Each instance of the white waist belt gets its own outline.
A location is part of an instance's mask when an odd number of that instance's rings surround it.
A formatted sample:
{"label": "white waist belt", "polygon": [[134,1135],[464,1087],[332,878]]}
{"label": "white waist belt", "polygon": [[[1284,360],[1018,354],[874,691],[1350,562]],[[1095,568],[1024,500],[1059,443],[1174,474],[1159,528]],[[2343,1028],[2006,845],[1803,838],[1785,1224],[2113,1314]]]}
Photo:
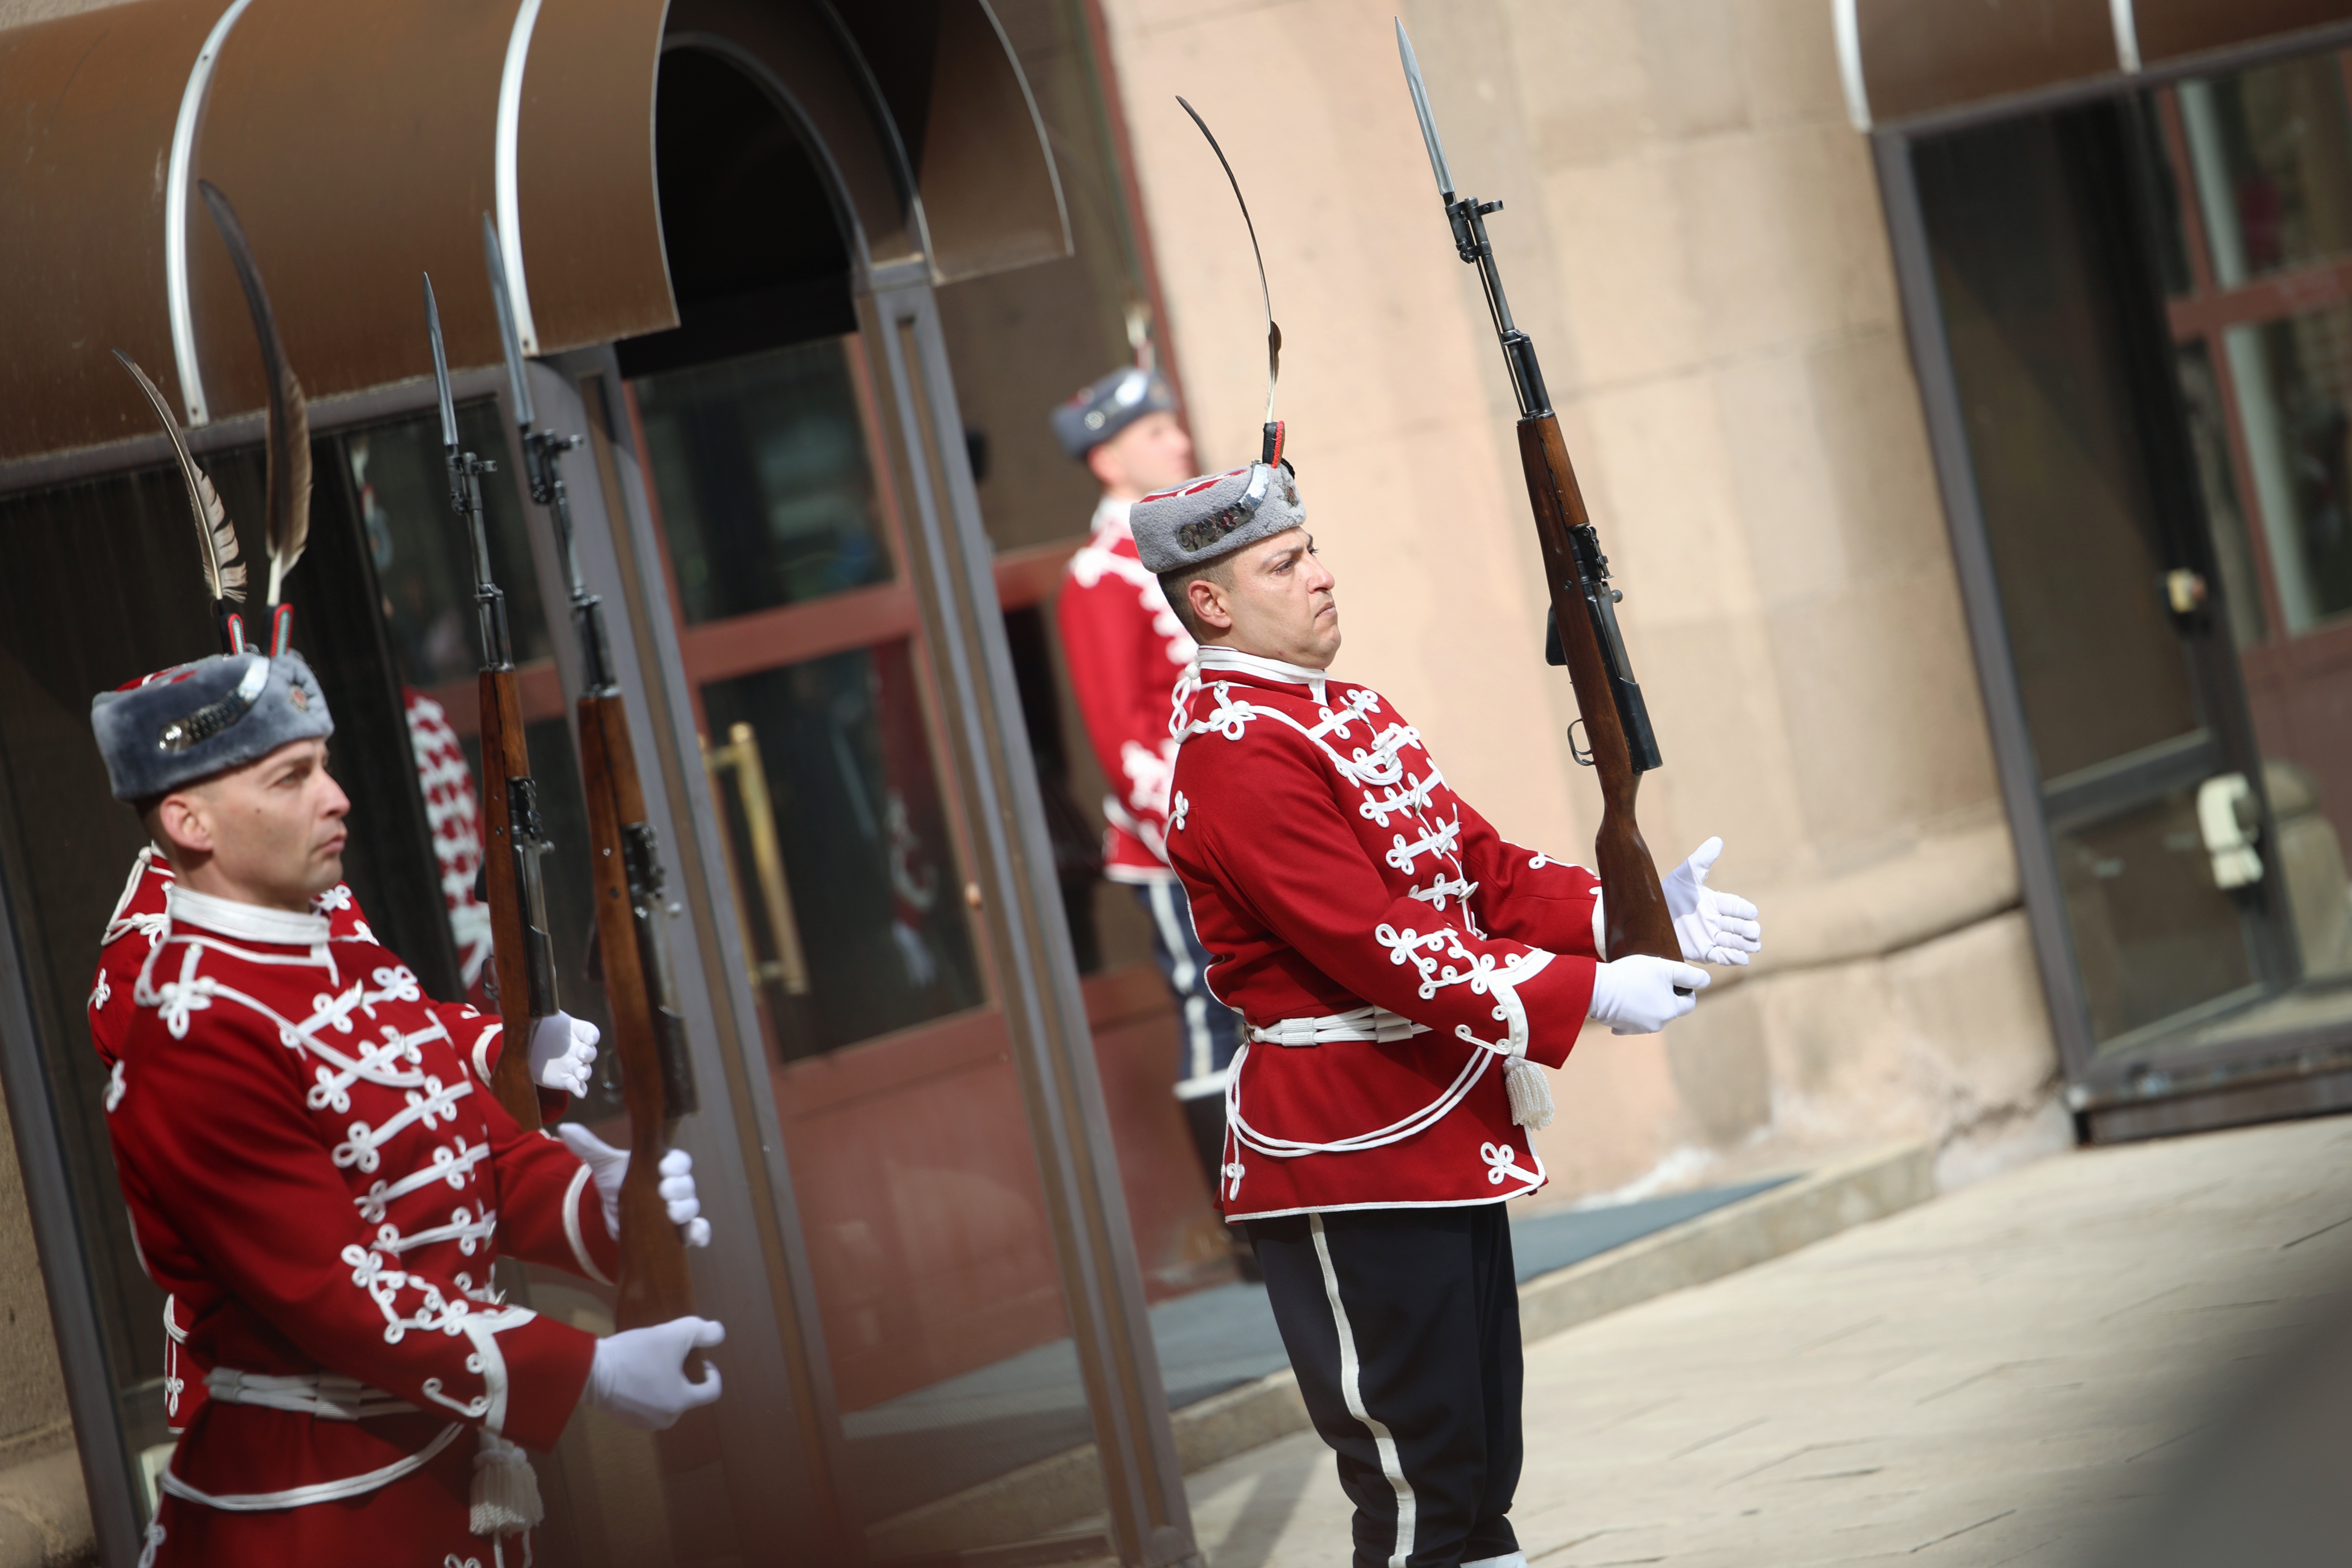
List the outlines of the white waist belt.
{"label": "white waist belt", "polygon": [[1248,1037],[1253,1042],[1271,1043],[1291,1047],[1307,1047],[1331,1042],[1363,1041],[1391,1043],[1430,1031],[1429,1027],[1382,1008],[1368,1005],[1343,1013],[1309,1018],[1284,1019],[1268,1027],[1251,1027]]}
{"label": "white waist belt", "polygon": [[227,1367],[215,1367],[205,1378],[212,1397],[225,1404],[239,1404],[310,1415],[325,1419],[353,1422],[376,1417],[417,1413],[418,1407],[347,1376],[330,1373],[286,1375],[256,1374]]}

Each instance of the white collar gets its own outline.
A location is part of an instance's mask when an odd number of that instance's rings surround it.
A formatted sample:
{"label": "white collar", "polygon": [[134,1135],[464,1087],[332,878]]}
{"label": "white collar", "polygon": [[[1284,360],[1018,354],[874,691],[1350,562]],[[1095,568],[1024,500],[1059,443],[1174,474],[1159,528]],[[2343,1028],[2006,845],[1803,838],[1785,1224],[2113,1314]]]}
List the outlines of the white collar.
{"label": "white collar", "polygon": [[1131,536],[1130,514],[1134,501],[1117,499],[1106,494],[1100,498],[1090,521],[1090,530],[1098,533],[1108,531],[1117,539]]}
{"label": "white collar", "polygon": [[242,940],[291,945],[318,945],[330,941],[330,922],[324,915],[294,912],[202,894],[175,880],[165,889],[167,912],[174,921],[183,919],[215,933]]}
{"label": "white collar", "polygon": [[1318,706],[1328,705],[1325,692],[1328,672],[1260,656],[1252,655],[1232,647],[1216,645],[1202,646],[1194,662],[1202,670],[1221,669],[1255,675],[1270,680],[1307,686]]}

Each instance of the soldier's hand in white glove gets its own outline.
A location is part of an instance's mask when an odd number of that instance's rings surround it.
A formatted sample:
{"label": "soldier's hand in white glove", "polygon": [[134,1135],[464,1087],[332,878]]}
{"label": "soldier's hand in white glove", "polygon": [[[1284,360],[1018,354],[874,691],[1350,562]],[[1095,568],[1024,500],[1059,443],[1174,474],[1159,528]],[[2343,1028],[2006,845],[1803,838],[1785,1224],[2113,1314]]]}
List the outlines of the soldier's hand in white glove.
{"label": "soldier's hand in white glove", "polygon": [[1756,905],[1742,898],[1706,887],[1706,877],[1724,848],[1721,837],[1710,837],[1663,880],[1662,886],[1685,961],[1746,966],[1749,955],[1760,950],[1760,930]]}
{"label": "soldier's hand in white glove", "polygon": [[1636,954],[1597,965],[1589,1017],[1610,1025],[1617,1035],[1652,1034],[1694,1009],[1696,995],[1677,995],[1676,986],[1696,992],[1711,983],[1707,973],[1685,963]]}
{"label": "soldier's hand in white glove", "polygon": [[683,1367],[689,1352],[718,1346],[726,1337],[721,1323],[688,1315],[653,1326],[617,1332],[596,1342],[583,1402],[611,1414],[628,1426],[647,1430],[667,1430],[687,1410],[712,1403],[720,1395],[719,1370],[706,1361],[700,1381],[688,1381]]}
{"label": "soldier's hand in white glove", "polygon": [[585,1096],[590,1086],[590,1074],[597,1057],[601,1032],[595,1025],[558,1012],[537,1021],[529,1047],[531,1082],[574,1096]]}
{"label": "soldier's hand in white glove", "polygon": [[[619,1231],[620,1194],[631,1159],[629,1152],[608,1145],[584,1126],[566,1121],[556,1128],[557,1135],[589,1169],[600,1199],[609,1233],[617,1240]],[[687,1246],[708,1247],[711,1233],[709,1222],[699,1215],[698,1194],[691,1170],[691,1157],[685,1151],[672,1149],[660,1161],[657,1190],[672,1223],[681,1227]]]}

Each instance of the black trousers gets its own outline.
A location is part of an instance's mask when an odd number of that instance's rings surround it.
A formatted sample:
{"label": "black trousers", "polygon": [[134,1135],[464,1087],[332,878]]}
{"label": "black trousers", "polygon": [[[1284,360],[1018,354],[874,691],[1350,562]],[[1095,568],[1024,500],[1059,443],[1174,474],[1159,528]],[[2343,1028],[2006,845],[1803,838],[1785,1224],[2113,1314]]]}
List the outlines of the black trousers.
{"label": "black trousers", "polygon": [[1248,1222],[1277,1323],[1318,1433],[1336,1453],[1339,1481],[1354,1505],[1354,1562],[1358,1568],[1452,1568],[1517,1554],[1517,1540],[1507,1517],[1521,1468],[1522,1356],[1509,1224],[1499,1203],[1469,1207],[1340,1211]]}

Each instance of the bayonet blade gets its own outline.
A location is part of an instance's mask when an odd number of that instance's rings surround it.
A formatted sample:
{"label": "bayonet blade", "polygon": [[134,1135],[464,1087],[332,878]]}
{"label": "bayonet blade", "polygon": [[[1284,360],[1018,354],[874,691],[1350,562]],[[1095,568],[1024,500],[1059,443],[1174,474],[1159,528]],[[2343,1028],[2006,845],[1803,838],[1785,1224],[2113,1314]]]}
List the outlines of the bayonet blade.
{"label": "bayonet blade", "polygon": [[424,297],[436,379],[443,440],[446,451],[453,455],[458,450],[459,439],[443,334],[433,287],[428,273],[424,276]]}
{"label": "bayonet blade", "polygon": [[486,258],[518,428],[527,433],[536,421],[528,384],[525,362],[506,277],[502,248],[493,218],[486,212],[482,218]]}
{"label": "bayonet blade", "polygon": [[1444,199],[1451,204],[1455,188],[1452,180],[1416,57],[1400,17],[1395,22],[1396,37],[1404,71],[1434,175]]}

